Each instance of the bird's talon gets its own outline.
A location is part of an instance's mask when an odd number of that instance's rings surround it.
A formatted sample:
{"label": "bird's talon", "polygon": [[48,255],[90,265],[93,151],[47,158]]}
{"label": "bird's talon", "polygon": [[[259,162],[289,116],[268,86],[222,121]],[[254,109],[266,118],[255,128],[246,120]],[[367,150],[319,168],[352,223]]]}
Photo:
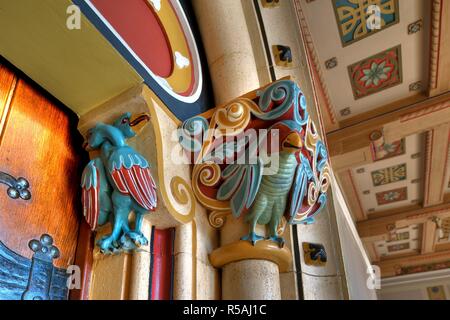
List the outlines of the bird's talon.
{"label": "bird's talon", "polygon": [[97,243],[100,249],[100,252],[105,255],[116,254],[121,251],[118,249],[120,248],[116,240],[115,240],[110,236],[103,236]]}
{"label": "bird's talon", "polygon": [[284,238],[276,236],[271,236],[266,239],[269,240],[276,242],[279,246],[281,248],[285,247],[284,246],[285,241]]}
{"label": "bird's talon", "polygon": [[129,231],[122,236],[120,240],[122,247],[132,250],[148,244],[148,240],[147,239],[141,232]]}
{"label": "bird's talon", "polygon": [[248,241],[250,241],[254,247],[257,241],[262,240],[265,238],[263,237],[258,235],[254,232],[251,232],[247,235],[242,237],[241,240]]}

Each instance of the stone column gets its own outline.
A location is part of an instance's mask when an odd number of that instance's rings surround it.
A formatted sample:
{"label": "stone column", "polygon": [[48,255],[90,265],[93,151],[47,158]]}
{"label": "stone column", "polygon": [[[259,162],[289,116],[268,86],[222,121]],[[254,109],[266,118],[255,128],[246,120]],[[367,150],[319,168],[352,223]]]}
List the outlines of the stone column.
{"label": "stone column", "polygon": [[280,300],[281,296],[278,266],[274,262],[263,260],[244,260],[230,263],[224,266],[222,272],[222,299],[227,300],[235,300],[239,299],[246,300]]}
{"label": "stone column", "polygon": [[[225,0],[193,0],[193,5],[205,49],[215,97],[216,104],[221,105],[257,88],[262,87],[258,75],[258,69],[242,2]],[[271,247],[266,244],[260,243],[254,248],[248,243],[239,239],[248,232],[248,224],[241,219],[237,220],[230,217],[226,218],[220,233],[221,237],[221,247],[215,250],[211,256],[214,265],[222,265],[222,299],[281,299],[280,289],[279,268],[278,263],[269,259]],[[286,259],[290,259],[287,248],[283,252]],[[264,228],[258,232],[264,235]]]}
{"label": "stone column", "polygon": [[[222,299],[227,300],[277,300],[281,299],[279,268],[278,263],[264,258],[270,258],[271,253],[269,248],[279,250],[265,242],[259,242],[256,247],[252,247],[249,243],[240,241],[240,237],[248,233],[248,224],[243,222],[243,219],[235,219],[229,215],[220,231],[221,237],[221,248],[213,252],[211,256],[213,264],[219,259],[223,259],[225,264],[222,268]],[[263,226],[257,225],[257,234],[264,235],[266,231]],[[281,251],[285,253],[284,257],[287,262],[290,257],[290,252],[286,249]],[[252,259],[240,260],[241,254]],[[231,249],[235,252],[226,252]]]}
{"label": "stone column", "polygon": [[212,82],[216,104],[219,105],[227,102],[248,92],[258,88],[260,84],[251,41],[241,1],[219,0],[192,0],[193,6],[202,37],[203,44],[206,52],[207,60]]}

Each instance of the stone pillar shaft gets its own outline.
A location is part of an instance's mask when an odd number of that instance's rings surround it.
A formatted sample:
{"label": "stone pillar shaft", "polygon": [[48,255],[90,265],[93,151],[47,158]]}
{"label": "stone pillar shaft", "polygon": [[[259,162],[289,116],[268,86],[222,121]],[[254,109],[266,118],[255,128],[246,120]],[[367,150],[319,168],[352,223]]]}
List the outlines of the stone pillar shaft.
{"label": "stone pillar shaft", "polygon": [[[249,32],[243,8],[241,1],[217,0],[193,0],[193,5],[205,49],[213,86],[216,104],[221,105],[261,86],[258,76],[258,69],[256,64]],[[223,266],[222,281],[222,299],[280,299],[280,285],[278,265],[272,261],[264,260],[243,260],[229,263]],[[221,232],[221,247],[239,240],[248,230],[248,226],[243,219],[236,220],[228,216]]]}
{"label": "stone pillar shaft", "polygon": [[223,267],[222,274],[222,300],[235,300],[239,299],[248,300],[280,300],[281,296],[278,266],[274,263],[266,260],[241,260],[243,261],[233,262],[228,264]]}
{"label": "stone pillar shaft", "polygon": [[203,44],[205,48],[207,59],[213,85],[215,100],[217,105],[225,103],[248,92],[260,87],[258,76],[258,72],[256,64],[251,41],[241,1],[219,0],[192,0],[197,20],[202,36]]}

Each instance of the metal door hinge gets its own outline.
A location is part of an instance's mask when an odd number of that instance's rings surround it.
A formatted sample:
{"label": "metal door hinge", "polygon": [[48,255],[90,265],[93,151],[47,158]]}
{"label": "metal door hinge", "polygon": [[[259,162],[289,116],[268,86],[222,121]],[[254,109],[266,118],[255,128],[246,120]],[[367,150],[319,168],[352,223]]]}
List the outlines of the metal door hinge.
{"label": "metal door hinge", "polygon": [[18,199],[19,197],[24,200],[31,200],[31,192],[28,190],[29,186],[29,182],[25,178],[21,177],[17,178],[17,179],[10,175],[4,172],[0,172],[0,183],[8,186],[7,193],[10,198],[14,199]]}

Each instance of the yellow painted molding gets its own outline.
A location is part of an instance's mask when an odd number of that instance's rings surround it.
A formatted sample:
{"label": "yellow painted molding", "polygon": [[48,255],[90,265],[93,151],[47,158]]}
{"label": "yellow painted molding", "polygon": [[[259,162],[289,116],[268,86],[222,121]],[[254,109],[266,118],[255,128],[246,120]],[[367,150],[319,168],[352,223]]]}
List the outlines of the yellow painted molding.
{"label": "yellow painted molding", "polygon": [[[166,157],[172,150],[168,144],[170,137],[167,137],[167,132],[162,132],[163,126],[162,122],[165,121],[165,130],[177,130],[180,121],[172,121],[171,113],[166,108],[164,104],[156,95],[156,94],[147,87],[143,86],[142,95],[148,106],[151,116],[151,121],[154,129],[157,160],[157,165],[159,184],[159,190],[163,198],[166,207],[168,211],[174,219],[181,223],[188,223],[192,221],[195,215],[196,201],[190,183],[189,175],[190,169],[188,165],[185,171],[186,175],[185,177],[178,176],[174,174],[168,184],[166,181],[167,174],[165,168],[167,164]],[[188,213],[182,213],[173,205],[175,203],[184,208],[188,207]]]}
{"label": "yellow painted molding", "polygon": [[181,123],[168,109],[165,105],[150,88],[143,84],[130,89],[84,115],[80,119],[78,130],[83,135],[98,122],[109,123],[124,112],[130,112],[135,115],[144,112],[150,114],[150,121],[138,136],[130,140],[130,143],[146,156],[152,165],[153,174],[157,173],[158,209],[148,217],[156,227],[161,228],[175,227],[181,223],[188,223],[193,220],[198,206],[190,182],[191,169],[189,164],[175,164],[171,156],[172,152],[179,144],[177,139],[173,139],[173,135]]}
{"label": "yellow painted molding", "polygon": [[217,268],[221,268],[225,265],[234,262],[251,259],[264,260],[271,261],[278,265],[280,272],[287,272],[292,262],[292,255],[290,251],[286,246],[281,248],[273,242],[267,240],[259,241],[253,246],[250,242],[241,240],[221,247],[213,251],[210,255],[210,261],[213,266]]}
{"label": "yellow painted molding", "polygon": [[82,115],[123,92],[143,82],[142,78],[138,74],[132,67],[88,20],[85,16],[81,15],[81,29],[68,30],[66,22],[69,17],[66,9],[73,4],[71,0],[43,0],[37,1],[27,0],[25,1],[1,1],[0,20],[0,54],[76,113]]}

